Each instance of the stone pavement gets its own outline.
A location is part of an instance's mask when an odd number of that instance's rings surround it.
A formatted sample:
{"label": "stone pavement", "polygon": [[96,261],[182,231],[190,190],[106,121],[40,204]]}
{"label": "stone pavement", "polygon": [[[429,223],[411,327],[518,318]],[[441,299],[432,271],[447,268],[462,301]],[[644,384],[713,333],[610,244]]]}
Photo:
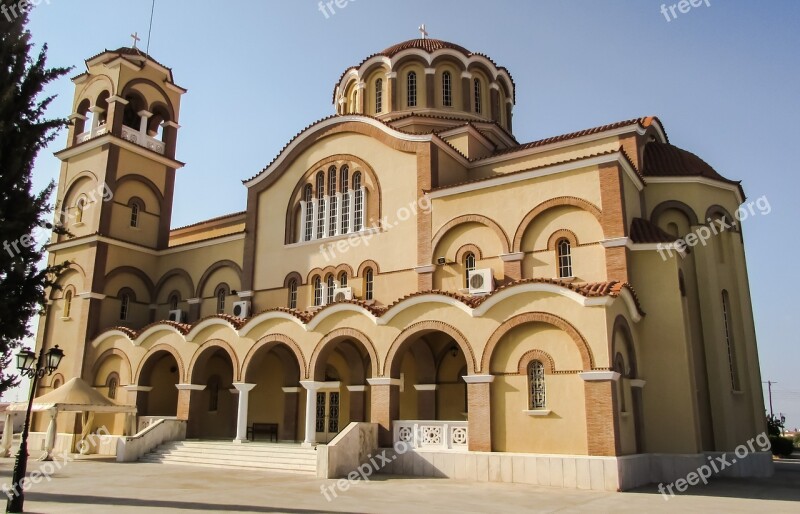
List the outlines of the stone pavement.
{"label": "stone pavement", "polygon": [[[351,513],[433,512],[440,513],[573,512],[741,512],[798,513],[800,509],[800,461],[778,463],[773,479],[745,480],[719,479],[706,486],[698,486],[666,502],[654,485],[623,493],[593,492],[513,484],[469,483],[449,480],[396,477],[379,477],[367,482],[357,482],[346,491],[338,490],[336,499],[330,489],[337,481],[271,473],[140,463],[118,464],[108,459],[83,458],[66,464],[28,491],[25,500],[26,513],[100,513],[165,512],[302,513],[332,512]],[[13,459],[0,459],[0,484],[10,484]],[[28,473],[41,468],[43,463],[30,461]],[[321,486],[328,486],[329,502],[321,492]]]}

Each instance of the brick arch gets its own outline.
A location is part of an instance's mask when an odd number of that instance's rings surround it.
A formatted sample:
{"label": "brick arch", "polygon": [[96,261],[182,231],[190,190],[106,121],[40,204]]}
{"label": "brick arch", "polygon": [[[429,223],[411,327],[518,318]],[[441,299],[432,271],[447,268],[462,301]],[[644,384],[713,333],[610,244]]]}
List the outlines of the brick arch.
{"label": "brick arch", "polygon": [[151,348],[141,360],[136,371],[135,379],[133,381],[133,385],[140,385],[141,374],[145,366],[152,357],[157,353],[164,351],[172,355],[176,362],[178,367],[179,377],[178,383],[185,383],[185,378],[186,370],[182,359],[177,351],[172,346],[162,343]]}
{"label": "brick arch", "polygon": [[283,345],[290,350],[297,360],[297,364],[300,370],[301,377],[308,379],[309,373],[305,357],[303,352],[299,344],[289,337],[282,334],[269,334],[259,339],[251,348],[246,355],[241,368],[240,373],[241,381],[246,379],[248,369],[253,359],[258,352],[266,347],[266,352],[279,345]]}
{"label": "brick arch", "polygon": [[216,271],[223,268],[228,267],[234,270],[238,277],[241,285],[242,281],[242,269],[236,262],[229,260],[221,260],[211,265],[206,271],[205,271],[197,285],[196,293],[196,297],[200,298],[202,294],[202,291],[212,274]]}
{"label": "brick arch", "polygon": [[316,370],[322,356],[326,356],[335,348],[335,344],[343,340],[348,339],[354,340],[366,349],[372,365],[373,375],[379,368],[379,361],[376,349],[373,343],[368,336],[357,330],[349,328],[340,328],[329,333],[316,344],[308,369],[308,377],[315,380]]}
{"label": "brick arch", "polygon": [[546,373],[553,374],[556,370],[554,360],[550,354],[540,349],[533,349],[522,355],[518,364],[518,373],[522,375],[527,375],[527,367],[530,362],[534,360],[538,360],[544,364]]}
{"label": "brick arch", "polygon": [[348,278],[352,278],[354,276],[352,267],[347,264],[340,264],[334,271],[334,275],[337,279],[338,278],[342,272],[346,272],[348,276]]}
{"label": "brick arch", "polygon": [[468,223],[477,223],[485,226],[491,229],[499,237],[504,255],[509,253],[509,246],[508,237],[504,231],[497,222],[485,216],[474,214],[470,214],[460,216],[449,221],[439,229],[433,239],[430,250],[435,251],[438,245],[446,234],[452,229],[460,225]]}
{"label": "brick arch", "polygon": [[117,356],[121,358],[127,369],[127,376],[129,381],[133,381],[133,369],[126,353],[116,348],[112,348],[105,351],[99,356],[96,358],[91,371],[91,380],[94,381],[96,376],[105,360],[112,356]]}
{"label": "brick arch", "polygon": [[532,209],[523,219],[516,231],[513,242],[513,252],[520,252],[523,238],[526,231],[533,221],[542,213],[550,209],[563,206],[570,206],[579,208],[590,213],[600,222],[602,217],[602,213],[600,209],[593,204],[581,198],[565,196],[551,199],[543,202]]}
{"label": "brick arch", "polygon": [[366,260],[360,264],[358,268],[358,274],[353,276],[362,277],[367,268],[372,268],[374,274],[380,274],[380,268],[377,262],[373,260]]}
{"label": "brick arch", "polygon": [[465,356],[470,356],[466,359],[468,374],[471,375],[476,373],[476,358],[471,345],[465,335],[452,326],[440,321],[422,321],[414,324],[408,327],[397,336],[391,346],[388,352],[382,368],[382,376],[387,376],[387,372],[391,375],[395,360],[402,349],[416,340],[419,335],[434,331],[444,333],[451,337],[461,349]]}
{"label": "brick arch", "polygon": [[547,247],[548,250],[552,251],[556,250],[556,244],[559,240],[563,239],[567,239],[569,241],[573,248],[578,246],[579,244],[576,234],[572,231],[567,229],[559,229],[552,234],[548,240]]}
{"label": "brick arch", "polygon": [[240,380],[239,371],[240,371],[239,360],[234,349],[226,341],[219,339],[214,339],[207,341],[197,348],[192,357],[187,373],[190,382],[193,379],[195,368],[201,356],[210,348],[215,347],[225,350],[231,360],[234,381]]}
{"label": "brick arch", "polygon": [[482,252],[480,248],[473,244],[465,244],[459,248],[456,252],[455,261],[462,264],[465,253],[472,252],[475,256],[478,261],[483,258]]}
{"label": "brick arch", "polygon": [[303,277],[301,276],[299,272],[294,271],[287,274],[284,280],[284,288],[288,287],[292,279],[296,280],[298,286],[304,285]]}
{"label": "brick arch", "polygon": [[564,319],[548,313],[538,312],[529,312],[512,317],[501,324],[490,337],[484,350],[481,361],[481,366],[479,372],[488,373],[492,356],[495,349],[504,336],[512,330],[522,325],[530,323],[545,323],[560,329],[568,334],[575,344],[581,356],[584,372],[594,368],[594,358],[591,350],[587,342],[577,329]]}

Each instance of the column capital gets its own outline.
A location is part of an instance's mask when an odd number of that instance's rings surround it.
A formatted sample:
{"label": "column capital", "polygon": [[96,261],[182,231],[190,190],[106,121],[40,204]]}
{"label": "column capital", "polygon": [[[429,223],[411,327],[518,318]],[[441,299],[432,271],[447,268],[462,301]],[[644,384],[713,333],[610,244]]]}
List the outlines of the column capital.
{"label": "column capital", "polygon": [[282,391],[285,393],[298,393],[302,391],[304,389],[301,387],[282,387]]}
{"label": "column capital", "polygon": [[114,96],[110,96],[107,100],[108,103],[115,103],[117,102],[123,105],[128,105],[129,103],[130,102],[121,97],[117,95],[112,95]]}
{"label": "column capital", "polygon": [[153,387],[149,386],[133,385],[126,385],[128,386],[123,386],[123,389],[129,392],[148,392],[152,391]]}
{"label": "column capital", "polygon": [[202,298],[191,298],[186,300],[187,304],[192,305],[199,304],[202,302]]}
{"label": "column capital", "polygon": [[620,377],[620,373],[613,371],[588,371],[579,373],[580,378],[586,382],[601,381],[617,381]]}
{"label": "column capital", "polygon": [[366,391],[368,386],[366,385],[348,385],[346,387],[349,392],[364,392]]}
{"label": "column capital", "polygon": [[389,377],[378,377],[374,378],[368,378],[367,383],[371,386],[401,386],[402,384],[401,380]]}
{"label": "column capital", "polygon": [[438,386],[437,384],[416,384],[413,386],[415,390],[420,391],[433,391],[437,390]]}
{"label": "column capital", "polygon": [[524,258],[524,252],[518,252],[514,253],[504,254],[500,255],[500,257],[503,262],[513,262],[522,261]]}
{"label": "column capital", "polygon": [[200,391],[204,390],[206,387],[206,385],[192,384],[176,384],[176,388],[179,390]]}
{"label": "column capital", "polygon": [[248,392],[252,390],[258,384],[238,383],[234,383],[232,384],[234,388],[241,392]]}
{"label": "column capital", "polygon": [[142,110],[137,113],[139,116],[149,118],[153,116],[153,113],[146,110]]}
{"label": "column capital", "polygon": [[471,384],[492,383],[495,379],[495,375],[468,375],[462,377],[467,384]]}
{"label": "column capital", "polygon": [[642,379],[631,379],[629,382],[630,386],[634,388],[642,388],[646,385],[646,381]]}

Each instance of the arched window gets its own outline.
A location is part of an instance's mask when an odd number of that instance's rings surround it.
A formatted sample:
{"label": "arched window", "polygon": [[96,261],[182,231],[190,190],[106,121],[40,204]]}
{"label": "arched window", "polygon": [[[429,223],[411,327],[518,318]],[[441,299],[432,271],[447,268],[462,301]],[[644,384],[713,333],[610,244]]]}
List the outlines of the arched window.
{"label": "arched window", "polygon": [[138,202],[131,202],[131,209],[130,226],[134,228],[138,227],[139,220],[140,206]]}
{"label": "arched window", "polygon": [[724,333],[727,349],[731,386],[733,391],[740,391],[740,385],[738,373],[738,368],[733,331],[732,314],[729,297],[729,293],[724,289],[722,293],[723,319],[724,325]]}
{"label": "arched window", "polygon": [[317,175],[316,179],[317,197],[317,238],[321,238],[325,237],[325,201],[324,174],[321,170]]}
{"label": "arched window", "polygon": [[337,170],[335,166],[331,166],[329,169],[328,179],[329,213],[328,212],[329,222],[328,236],[332,236],[336,234],[337,224],[337,203],[336,190]]}
{"label": "arched window", "polygon": [[341,272],[339,276],[339,287],[344,288],[346,288],[348,284],[348,276],[347,272]]}
{"label": "arched window", "polygon": [[119,383],[119,379],[116,373],[112,373],[107,380],[108,394],[108,398],[114,400],[117,396],[117,390]]}
{"label": "arched window", "polygon": [[559,240],[557,244],[557,254],[558,276],[560,278],[568,278],[573,276],[571,256],[571,246],[570,241],[564,238]]}
{"label": "arched window", "polygon": [[177,294],[172,294],[169,298],[169,310],[173,311],[178,309],[179,299],[179,295]]}
{"label": "arched window", "polygon": [[373,300],[374,296],[374,277],[372,268],[367,268],[364,273],[365,289],[365,300]]}
{"label": "arched window", "polygon": [[383,79],[377,79],[375,86],[375,110],[376,114],[381,113],[383,104]]}
{"label": "arched window", "polygon": [[312,184],[305,185],[304,197],[306,213],[305,217],[304,238],[305,241],[310,241],[313,237],[313,202],[312,204],[313,189]]}
{"label": "arched window", "polygon": [[349,218],[350,206],[349,183],[349,167],[346,165],[340,169],[340,191],[342,194],[342,201],[341,234],[347,234],[349,231]]}
{"label": "arched window", "polygon": [[332,304],[334,300],[335,280],[333,275],[329,274],[326,279],[326,305]]}
{"label": "arched window", "polygon": [[129,293],[122,293],[120,300],[121,301],[119,319],[122,321],[127,321],[128,319],[131,298]]}
{"label": "arched window", "polygon": [[475,78],[473,82],[474,94],[474,109],[476,114],[482,114],[482,85],[480,79]]}
{"label": "arched window", "polygon": [[538,360],[533,360],[528,364],[527,369],[529,400],[529,410],[546,409],[546,394],[545,385],[544,366],[542,362]]}
{"label": "arched window", "polygon": [[57,389],[63,385],[62,379],[60,378],[56,378],[53,382],[52,387],[53,389]]}
{"label": "arched window", "polygon": [[446,71],[442,76],[442,93],[443,105],[446,107],[452,107],[452,77],[451,73]]}
{"label": "arched window", "polygon": [[363,218],[364,212],[362,182],[362,176],[360,172],[356,172],[353,176],[354,204],[354,213],[353,230],[357,232],[363,229]]}
{"label": "arched window", "polygon": [[407,79],[407,105],[409,108],[417,106],[417,77],[416,73],[412,71],[408,74]]}
{"label": "arched window", "polygon": [[227,289],[223,286],[219,286],[215,294],[216,300],[217,301],[216,310],[217,314],[222,314],[225,312],[225,308],[227,293]]}
{"label": "arched window", "polygon": [[73,292],[70,290],[65,293],[64,299],[63,314],[64,319],[70,317],[72,298],[73,300]]}
{"label": "arched window", "polygon": [[85,205],[86,205],[86,197],[82,197],[77,200],[76,205],[76,210],[75,219],[76,223],[83,223]]}
{"label": "arched window", "polygon": [[316,276],[313,283],[314,287],[314,306],[318,306],[322,305],[323,292],[322,281],[321,277]]}
{"label": "arched window", "polygon": [[465,287],[469,287],[469,281],[470,273],[476,269],[476,258],[474,252],[467,252],[464,256],[465,280]]}
{"label": "arched window", "polygon": [[625,363],[622,354],[618,352],[615,357],[614,366],[614,371],[620,374],[620,378],[617,381],[617,389],[620,412],[627,412],[625,389],[624,386],[624,379],[626,375],[625,368]]}
{"label": "arched window", "polygon": [[207,389],[209,392],[209,404],[208,408],[209,412],[215,412],[218,410],[218,406],[220,383],[220,379],[218,375],[213,375],[208,379]]}
{"label": "arched window", "polygon": [[297,309],[297,302],[298,284],[296,279],[292,279],[289,283],[289,289],[288,287],[289,292],[288,307],[291,309]]}

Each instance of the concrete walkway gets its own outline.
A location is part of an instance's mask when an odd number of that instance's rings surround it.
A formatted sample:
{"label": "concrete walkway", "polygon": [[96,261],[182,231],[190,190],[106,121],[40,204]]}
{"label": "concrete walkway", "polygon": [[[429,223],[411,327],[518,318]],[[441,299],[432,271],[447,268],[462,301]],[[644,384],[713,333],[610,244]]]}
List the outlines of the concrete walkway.
{"label": "concrete walkway", "polygon": [[[698,486],[667,502],[653,485],[626,493],[592,492],[512,484],[468,483],[442,479],[422,479],[398,477],[380,477],[368,482],[357,482],[346,491],[337,490],[335,498],[330,488],[337,482],[291,475],[141,463],[118,464],[108,459],[85,458],[64,463],[47,479],[43,479],[26,493],[25,512],[50,513],[112,513],[155,512],[313,513],[321,512],[374,513],[411,512],[416,513],[597,512],[657,512],[800,513],[800,461],[778,463],[776,476],[769,480],[743,480],[721,479],[704,486]],[[0,484],[10,484],[13,459],[0,459]],[[28,473],[48,465],[31,460]],[[326,485],[330,502],[320,491]]]}

